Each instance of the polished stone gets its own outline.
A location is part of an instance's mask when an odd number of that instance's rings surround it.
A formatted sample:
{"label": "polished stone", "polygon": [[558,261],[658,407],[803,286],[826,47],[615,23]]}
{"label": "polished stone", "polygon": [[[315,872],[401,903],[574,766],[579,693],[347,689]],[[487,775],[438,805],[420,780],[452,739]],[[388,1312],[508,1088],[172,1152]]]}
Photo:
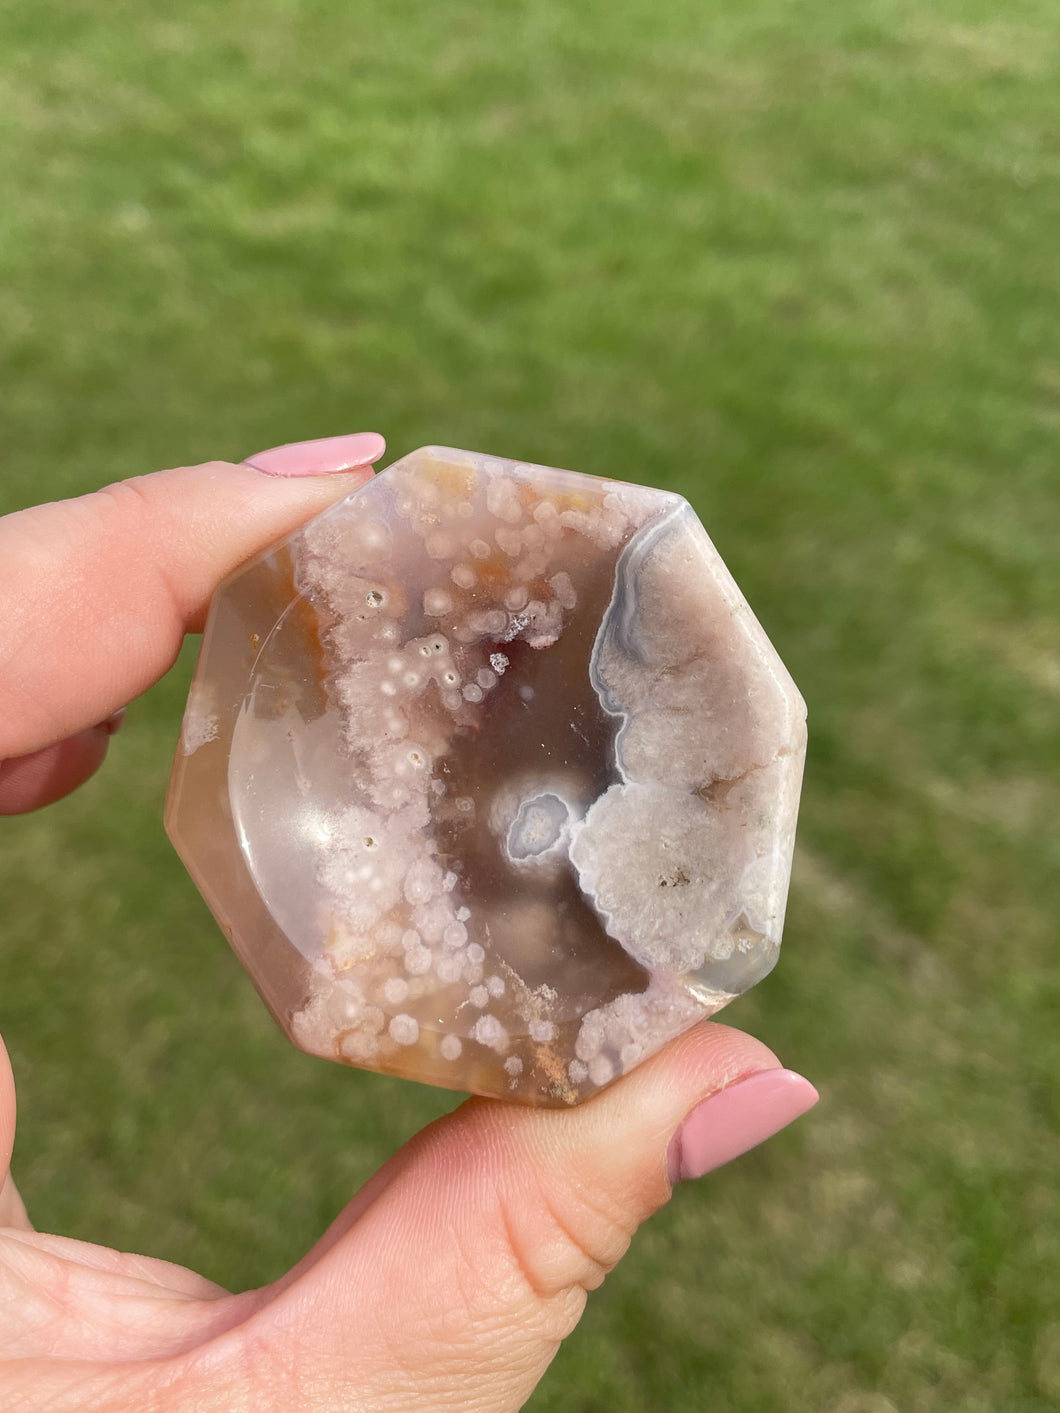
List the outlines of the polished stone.
{"label": "polished stone", "polygon": [[303,1050],[363,1067],[534,1104],[577,1104],[769,972],[780,944],[805,746],[805,709],[798,692],[686,500],[668,492],[443,448],[416,451],[231,577],[215,594],[188,706],[166,814],[173,842],[280,1025]]}

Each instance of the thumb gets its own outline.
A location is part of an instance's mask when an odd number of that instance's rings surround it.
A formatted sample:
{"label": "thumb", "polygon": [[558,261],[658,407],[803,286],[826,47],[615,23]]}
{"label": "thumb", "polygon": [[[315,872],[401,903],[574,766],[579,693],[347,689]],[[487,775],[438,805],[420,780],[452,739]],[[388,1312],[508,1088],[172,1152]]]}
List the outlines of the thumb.
{"label": "thumb", "polygon": [[704,1022],[579,1109],[571,1111],[531,1110],[475,1099],[424,1131],[391,1161],[250,1323],[256,1357],[268,1359],[293,1333],[300,1358],[337,1396],[356,1387],[359,1409],[400,1407],[408,1413],[447,1406],[495,1412],[520,1408],[582,1313],[586,1298],[624,1254],[637,1227],[668,1199],[674,1179],[698,1176],[768,1137],[817,1102],[817,1092],[754,1039],[727,1027]]}

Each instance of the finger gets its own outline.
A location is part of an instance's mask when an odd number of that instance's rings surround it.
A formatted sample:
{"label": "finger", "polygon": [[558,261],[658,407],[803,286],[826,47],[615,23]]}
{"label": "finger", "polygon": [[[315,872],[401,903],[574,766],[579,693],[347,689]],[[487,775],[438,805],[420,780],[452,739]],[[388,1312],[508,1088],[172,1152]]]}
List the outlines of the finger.
{"label": "finger", "polygon": [[173,663],[184,632],[200,627],[212,591],[231,570],[366,480],[386,444],[375,433],[275,449],[253,458],[255,465],[214,462],[136,478],[74,500],[36,507],[0,519],[0,754],[0,758],[25,755],[92,727],[151,685]]}
{"label": "finger", "polygon": [[105,724],[84,730],[65,740],[26,755],[0,762],[0,815],[21,814],[40,808],[64,797],[82,784],[98,770],[106,756],[111,732]]}
{"label": "finger", "polygon": [[27,1229],[31,1226],[10,1173],[10,1162],[14,1139],[16,1110],[14,1082],[8,1054],[0,1037],[0,1227]]}
{"label": "finger", "polygon": [[22,1200],[10,1172],[0,1187],[0,1228],[20,1230],[33,1230]]}
{"label": "finger", "polygon": [[622,1257],[637,1226],[669,1198],[672,1179],[695,1176],[767,1137],[817,1101],[811,1084],[790,1072],[760,1042],[727,1027],[703,1023],[590,1102],[572,1112],[529,1110],[476,1099],[426,1130],[376,1176],[370,1203],[355,1199],[356,1220],[339,1222],[289,1282],[276,1288],[245,1331],[254,1358],[268,1364],[279,1330],[294,1336],[304,1362],[337,1389],[356,1387],[364,1408],[387,1407],[396,1386],[406,1391],[404,1410],[460,1406],[500,1411],[520,1408],[583,1310],[586,1295]]}
{"label": "finger", "polygon": [[8,1174],[14,1139],[16,1114],[14,1079],[6,1047],[0,1037],[0,1186]]}

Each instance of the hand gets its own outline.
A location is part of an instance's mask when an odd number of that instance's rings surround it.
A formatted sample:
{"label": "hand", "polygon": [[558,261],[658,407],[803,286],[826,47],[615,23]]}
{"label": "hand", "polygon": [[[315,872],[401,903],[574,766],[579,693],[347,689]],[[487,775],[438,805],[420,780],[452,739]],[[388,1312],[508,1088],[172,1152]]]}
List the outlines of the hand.
{"label": "hand", "polygon": [[[170,1263],[32,1231],[8,1172],[16,1112],[10,1066],[0,1044],[0,1407],[6,1410],[189,1410],[322,1411],[515,1410],[523,1405],[584,1308],[587,1295],[623,1255],[638,1225],[669,1198],[672,1180],[699,1176],[768,1137],[811,1106],[817,1093],[759,1042],[727,1027],[705,1022],[585,1105],[568,1112],[523,1109],[475,1099],[425,1130],[383,1166],[293,1270],[263,1289],[234,1294]],[[142,477],[76,500],[38,507],[0,519],[0,601],[5,602],[0,683],[0,812],[17,813],[47,804],[80,785],[104,760],[116,712],[170,668],[185,633],[199,630],[213,588],[238,564],[363,482],[383,450],[381,439],[365,435],[273,450],[240,465],[214,463]]]}

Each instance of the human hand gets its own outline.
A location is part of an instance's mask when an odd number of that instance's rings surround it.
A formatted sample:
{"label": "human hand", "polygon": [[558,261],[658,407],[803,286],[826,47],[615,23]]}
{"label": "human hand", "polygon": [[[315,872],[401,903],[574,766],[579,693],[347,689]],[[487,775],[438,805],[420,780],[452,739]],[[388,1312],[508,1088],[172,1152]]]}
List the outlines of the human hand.
{"label": "human hand", "polygon": [[[6,1054],[0,1043],[0,1408],[17,1410],[153,1410],[402,1413],[447,1409],[494,1413],[521,1408],[580,1315],[587,1297],[624,1253],[637,1226],[669,1198],[673,1180],[700,1176],[770,1136],[813,1105],[817,1093],[759,1042],[728,1027],[704,1022],[582,1107],[570,1111],[534,1110],[474,1099],[422,1132],[384,1165],[293,1270],[264,1288],[232,1295],[183,1267],[32,1230],[8,1172],[15,1120],[14,1089]],[[170,668],[185,633],[200,630],[212,590],[231,569],[365,481],[383,450],[381,438],[364,435],[274,450],[240,465],[213,463],[140,477],[85,497],[20,512],[0,520],[0,599],[6,607],[0,654],[0,813],[19,813],[55,801],[88,778],[104,759],[117,712]]]}

